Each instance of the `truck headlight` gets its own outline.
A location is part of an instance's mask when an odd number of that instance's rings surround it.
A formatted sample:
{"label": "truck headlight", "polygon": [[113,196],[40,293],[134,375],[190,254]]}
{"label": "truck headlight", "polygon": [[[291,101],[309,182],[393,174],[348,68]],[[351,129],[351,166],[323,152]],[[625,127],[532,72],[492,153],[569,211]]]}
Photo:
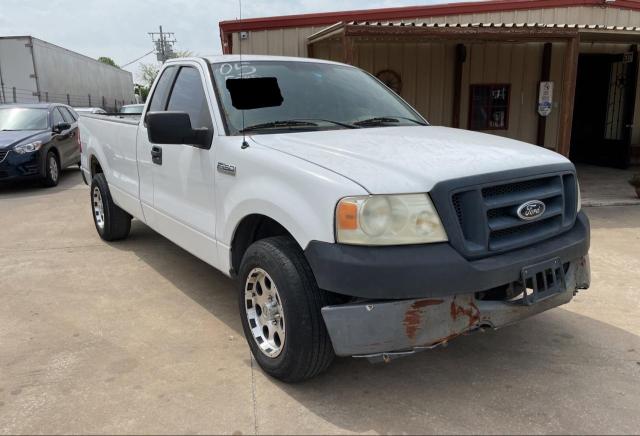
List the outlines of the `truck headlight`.
{"label": "truck headlight", "polygon": [[577,197],[577,212],[580,212],[581,210],[582,203],[580,186],[578,181],[576,179]]}
{"label": "truck headlight", "polygon": [[339,201],[336,210],[336,238],[339,243],[366,245],[397,245],[439,242],[447,241],[447,236],[440,219],[430,199],[427,194],[408,194],[406,195],[381,195],[346,197]]}
{"label": "truck headlight", "polygon": [[35,141],[30,143],[18,145],[13,148],[13,151],[17,153],[18,154],[22,154],[34,152],[40,149],[42,145],[42,141]]}

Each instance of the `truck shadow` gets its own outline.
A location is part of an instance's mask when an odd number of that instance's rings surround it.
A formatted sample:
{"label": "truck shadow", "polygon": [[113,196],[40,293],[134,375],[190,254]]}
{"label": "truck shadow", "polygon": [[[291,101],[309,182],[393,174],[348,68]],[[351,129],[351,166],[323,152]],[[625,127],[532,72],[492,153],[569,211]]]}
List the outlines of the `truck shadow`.
{"label": "truck shadow", "polygon": [[[295,423],[300,433],[324,432],[332,428],[353,432],[397,433],[487,433],[576,432],[580,433],[633,432],[640,428],[640,416],[635,412],[640,401],[640,385],[637,381],[640,368],[640,337],[623,329],[565,309],[590,304],[590,296],[597,288],[580,293],[568,307],[555,309],[501,330],[464,336],[452,341],[448,347],[424,352],[386,364],[371,364],[363,359],[338,358],[327,372],[308,382],[292,385],[281,383],[266,376],[255,366],[258,428],[267,433],[278,433],[278,428],[269,425],[290,420],[292,411],[310,410],[315,418]],[[182,292],[232,329],[239,337],[243,337],[237,308],[236,287],[232,280],[154,232],[142,223],[134,222],[130,239],[111,246],[133,252]],[[316,419],[328,427],[317,428]],[[615,409],[617,418],[613,421],[610,414]]]}

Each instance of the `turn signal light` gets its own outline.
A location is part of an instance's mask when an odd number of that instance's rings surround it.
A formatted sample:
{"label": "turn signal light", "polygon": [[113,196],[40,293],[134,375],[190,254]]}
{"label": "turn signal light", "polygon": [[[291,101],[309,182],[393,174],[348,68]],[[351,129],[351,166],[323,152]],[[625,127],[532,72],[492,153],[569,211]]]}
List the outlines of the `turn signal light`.
{"label": "turn signal light", "polygon": [[358,227],[358,208],[357,204],[349,202],[343,201],[338,204],[337,213],[337,222],[339,229],[344,230],[356,230]]}

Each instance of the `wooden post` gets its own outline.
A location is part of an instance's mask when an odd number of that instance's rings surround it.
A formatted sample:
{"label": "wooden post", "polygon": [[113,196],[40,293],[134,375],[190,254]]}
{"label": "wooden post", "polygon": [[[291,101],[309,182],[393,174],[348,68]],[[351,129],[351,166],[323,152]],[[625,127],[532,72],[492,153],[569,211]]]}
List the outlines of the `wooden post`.
{"label": "wooden post", "polygon": [[570,152],[572,127],[573,109],[574,103],[579,51],[579,34],[568,40],[564,59],[562,95],[561,107],[559,121],[559,135],[558,152],[568,157]]}
{"label": "wooden post", "polygon": [[[540,78],[540,82],[550,81],[551,62],[552,52],[552,43],[544,43],[542,63]],[[538,114],[538,122],[537,141],[537,145],[544,146],[545,141],[546,125],[546,117]]]}
{"label": "wooden post", "polygon": [[452,117],[452,127],[456,128],[460,128],[460,114],[461,102],[462,80],[462,75],[463,65],[466,60],[466,48],[464,44],[457,44],[455,48],[454,82]]}
{"label": "wooden post", "polygon": [[342,38],[343,46],[343,62],[350,65],[353,65],[354,59],[354,50],[353,41],[352,37],[347,36],[344,34]]}

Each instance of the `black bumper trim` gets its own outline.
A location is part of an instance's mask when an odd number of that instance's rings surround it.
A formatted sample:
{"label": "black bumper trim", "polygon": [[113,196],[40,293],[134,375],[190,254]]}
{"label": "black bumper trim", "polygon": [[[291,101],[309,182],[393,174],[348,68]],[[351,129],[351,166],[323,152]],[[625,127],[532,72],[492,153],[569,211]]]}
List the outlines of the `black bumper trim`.
{"label": "black bumper trim", "polygon": [[331,292],[368,299],[397,299],[435,297],[483,291],[518,280],[523,267],[556,257],[564,263],[586,256],[590,245],[590,228],[588,219],[584,212],[580,212],[572,229],[558,236],[524,248],[477,260],[467,260],[448,243],[421,245],[379,247],[357,246],[311,241],[304,252],[320,288]]}

